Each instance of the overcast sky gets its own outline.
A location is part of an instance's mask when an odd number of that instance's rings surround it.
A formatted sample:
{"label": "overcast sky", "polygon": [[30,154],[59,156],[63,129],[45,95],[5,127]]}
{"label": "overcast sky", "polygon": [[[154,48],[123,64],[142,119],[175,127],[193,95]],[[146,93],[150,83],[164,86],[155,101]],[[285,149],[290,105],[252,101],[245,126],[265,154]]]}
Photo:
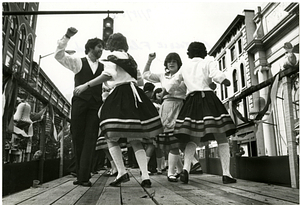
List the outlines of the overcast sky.
{"label": "overcast sky", "polygon": [[[187,60],[186,50],[190,42],[199,41],[205,43],[208,51],[211,49],[237,15],[242,14],[244,10],[252,10],[257,11],[257,7],[263,4],[262,2],[209,2],[179,1],[143,2],[130,1],[126,2],[113,1],[101,1],[93,2],[89,1],[55,2],[40,2],[39,11],[93,11],[97,10],[102,11],[112,10],[124,11],[124,14],[109,14],[114,20],[114,32],[120,32],[126,36],[129,44],[129,52],[136,60],[140,71],[143,71],[149,53],[156,52],[157,56],[152,65],[151,70],[159,72],[164,70],[163,62],[167,54],[171,52],[176,52],[181,56],[183,63]],[[38,62],[39,55],[44,56],[55,51],[57,42],[65,33],[68,27],[74,27],[78,29],[78,33],[71,39],[67,48],[71,50],[76,50],[75,56],[84,57],[84,46],[88,39],[97,37],[102,39],[103,19],[107,17],[107,14],[81,14],[79,15],[39,15],[37,21],[34,61]],[[64,95],[70,101],[74,87],[74,74],[70,71],[62,66],[55,60],[53,55],[41,58],[41,67]]]}

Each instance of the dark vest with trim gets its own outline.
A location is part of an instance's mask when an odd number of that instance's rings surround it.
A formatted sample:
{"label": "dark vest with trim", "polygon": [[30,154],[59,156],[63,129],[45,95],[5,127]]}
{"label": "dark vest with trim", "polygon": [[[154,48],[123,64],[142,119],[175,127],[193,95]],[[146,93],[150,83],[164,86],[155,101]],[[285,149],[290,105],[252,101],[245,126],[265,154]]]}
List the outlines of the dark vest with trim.
{"label": "dark vest with trim", "polygon": [[[104,68],[104,65],[99,62],[98,63],[98,67],[94,75],[86,57],[83,58],[81,58],[82,62],[82,69],[76,74],[74,78],[75,80],[75,87],[76,87],[85,83],[97,77],[98,76],[100,76]],[[102,102],[102,84],[99,84],[99,85],[92,87],[89,88],[82,93],[78,96],[77,97],[81,98],[87,101],[91,99],[92,97],[98,102]]]}

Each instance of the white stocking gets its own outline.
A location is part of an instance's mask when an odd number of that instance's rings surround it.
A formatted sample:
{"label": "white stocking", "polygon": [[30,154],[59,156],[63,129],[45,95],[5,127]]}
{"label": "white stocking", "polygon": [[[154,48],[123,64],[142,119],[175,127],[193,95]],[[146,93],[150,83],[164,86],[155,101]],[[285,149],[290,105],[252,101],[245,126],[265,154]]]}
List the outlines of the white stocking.
{"label": "white stocking", "polygon": [[118,175],[117,178],[118,178],[125,174],[126,172],[126,171],[123,160],[121,148],[118,146],[112,146],[114,147],[110,147],[109,149],[110,155],[111,153],[112,158],[114,161],[118,171]]}
{"label": "white stocking", "polygon": [[222,167],[223,175],[224,176],[228,176],[232,178],[231,174],[230,173],[230,155],[229,144],[227,143],[221,143],[223,144],[218,144],[220,159]]}
{"label": "white stocking", "polygon": [[184,165],[183,169],[184,169],[189,173],[190,171],[192,158],[194,157],[194,154],[196,150],[197,145],[193,142],[188,142],[185,149],[184,158]]}

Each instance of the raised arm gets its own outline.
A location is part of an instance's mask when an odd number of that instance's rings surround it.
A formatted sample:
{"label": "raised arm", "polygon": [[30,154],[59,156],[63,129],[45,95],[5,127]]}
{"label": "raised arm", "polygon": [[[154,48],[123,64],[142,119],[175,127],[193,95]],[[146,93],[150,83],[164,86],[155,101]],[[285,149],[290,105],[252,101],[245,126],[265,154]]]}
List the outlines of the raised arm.
{"label": "raised arm", "polygon": [[59,40],[58,39],[58,44],[56,50],[54,54],[54,57],[60,64],[74,72],[75,74],[79,72],[82,66],[82,63],[80,58],[74,58],[70,56],[65,54],[65,50],[70,39],[73,36],[77,33],[77,29],[72,27],[69,27],[65,35]]}
{"label": "raised arm", "polygon": [[150,68],[152,62],[155,58],[156,57],[156,53],[152,53],[150,54],[149,54],[147,63],[146,64],[144,69],[143,74],[151,69]]}

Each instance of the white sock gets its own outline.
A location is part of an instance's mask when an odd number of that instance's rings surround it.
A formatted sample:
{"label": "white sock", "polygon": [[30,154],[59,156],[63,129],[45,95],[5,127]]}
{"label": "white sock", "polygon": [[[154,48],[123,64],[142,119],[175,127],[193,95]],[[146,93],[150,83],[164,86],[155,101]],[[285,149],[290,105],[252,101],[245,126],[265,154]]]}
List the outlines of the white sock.
{"label": "white sock", "polygon": [[183,169],[185,169],[189,174],[191,166],[191,161],[193,157],[196,150],[197,145],[193,142],[188,142],[185,149],[184,158],[184,165]]}
{"label": "white sock", "polygon": [[162,158],[156,158],[157,162],[157,170],[160,171],[162,170],[161,166],[162,162],[161,164]]}
{"label": "white sock", "polygon": [[228,176],[232,178],[231,174],[230,173],[230,155],[229,144],[227,143],[221,143],[223,144],[218,144],[220,159],[222,167],[223,175],[224,176]]}
{"label": "white sock", "polygon": [[169,163],[168,164],[168,159],[166,160],[165,161],[164,167],[167,167]]}
{"label": "white sock", "polygon": [[146,154],[145,150],[141,149],[135,152],[136,159],[138,163],[140,169],[142,173],[142,180],[149,179],[148,169],[147,162]]}
{"label": "white sock", "polygon": [[180,156],[179,154],[177,164],[176,169],[177,167],[177,173],[181,173],[183,170],[183,164]]}
{"label": "white sock", "polygon": [[169,152],[168,157],[168,163],[169,161],[168,168],[168,176],[174,175],[175,173],[175,167],[176,167],[179,155],[176,155]]}
{"label": "white sock", "polygon": [[117,168],[114,162],[115,161],[110,161],[111,167],[111,173],[113,173],[117,172]]}
{"label": "white sock", "polygon": [[125,174],[126,173],[126,169],[124,165],[122,153],[121,148],[118,146],[114,146],[110,148],[109,147],[109,151],[115,163],[115,165],[118,171],[118,175],[117,178],[118,178]]}
{"label": "white sock", "polygon": [[161,166],[163,168],[165,168],[165,157],[162,157]]}
{"label": "white sock", "polygon": [[193,166],[194,165],[199,161],[194,157],[193,157],[192,162]]}

